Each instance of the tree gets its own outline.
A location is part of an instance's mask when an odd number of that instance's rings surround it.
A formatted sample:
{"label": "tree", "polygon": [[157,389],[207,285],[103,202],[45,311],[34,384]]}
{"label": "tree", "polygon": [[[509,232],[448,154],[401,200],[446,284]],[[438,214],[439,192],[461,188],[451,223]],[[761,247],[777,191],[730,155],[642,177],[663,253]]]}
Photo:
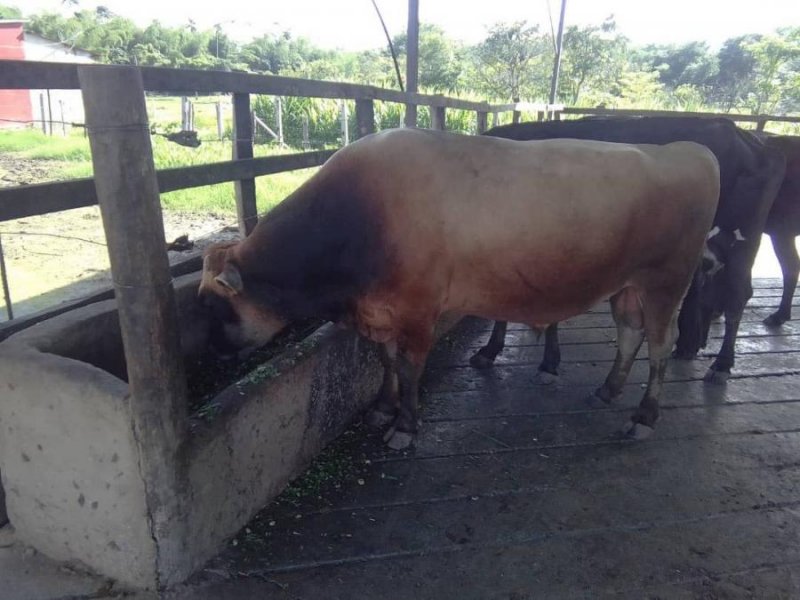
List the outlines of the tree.
{"label": "tree", "polygon": [[[443,29],[438,26],[430,24],[421,24],[419,31],[419,75],[418,82],[421,89],[437,92],[455,93],[460,87],[463,70],[463,49],[446,35]],[[395,36],[393,43],[399,59],[406,60],[407,54],[407,33]],[[390,58],[388,49],[383,52]]]}
{"label": "tree", "polygon": [[626,61],[625,54],[627,43],[625,38],[615,33],[615,22],[610,17],[600,26],[579,27],[575,26],[568,27],[564,34],[561,72],[559,82],[560,98],[572,105],[578,104],[581,94],[587,89],[593,92],[594,101],[602,99],[609,94],[610,83],[618,78],[625,66]]}
{"label": "tree", "polygon": [[9,5],[4,5],[0,4],[0,19],[8,19],[6,20],[20,19],[22,16],[22,11],[18,7]]}
{"label": "tree", "polygon": [[531,97],[543,95],[548,88],[547,71],[543,64],[552,57],[553,51],[549,41],[538,33],[538,26],[527,26],[525,21],[513,23],[500,23],[491,28],[486,39],[475,47],[474,52],[475,69],[473,74],[479,88],[485,93],[496,98],[509,99],[514,102],[519,102],[523,94]]}
{"label": "tree", "polygon": [[717,54],[718,72],[711,82],[711,93],[708,98],[719,105],[728,112],[736,106],[744,103],[749,94],[754,82],[755,74],[756,60],[753,54],[747,47],[762,37],[756,34],[727,39]]}
{"label": "tree", "polygon": [[798,80],[797,69],[800,59],[800,27],[780,29],[777,35],[765,36],[757,41],[746,44],[745,48],[752,54],[755,61],[755,85],[750,94],[748,103],[754,113],[771,112],[778,108],[787,109],[790,103],[785,101],[784,97],[795,98],[796,91],[795,87]]}

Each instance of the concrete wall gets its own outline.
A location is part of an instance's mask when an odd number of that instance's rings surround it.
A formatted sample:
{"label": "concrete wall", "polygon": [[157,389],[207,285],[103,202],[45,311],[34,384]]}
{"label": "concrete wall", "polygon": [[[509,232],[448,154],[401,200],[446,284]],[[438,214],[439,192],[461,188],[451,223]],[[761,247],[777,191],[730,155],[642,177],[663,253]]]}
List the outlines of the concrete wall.
{"label": "concrete wall", "polygon": [[[181,467],[185,488],[173,491],[179,499],[174,529],[153,531],[138,465],[137,446],[133,437],[114,301],[92,305],[55,318],[9,338],[0,347],[0,471],[6,491],[9,515],[20,539],[55,559],[77,562],[135,587],[167,586],[183,580],[206,561],[260,509],[266,504],[370,403],[379,386],[381,373],[375,346],[352,333],[325,326],[303,341],[255,370],[215,398],[221,413],[211,422],[192,420]],[[205,345],[205,328],[194,301],[199,276],[191,275],[176,280],[184,352],[190,354]]]}

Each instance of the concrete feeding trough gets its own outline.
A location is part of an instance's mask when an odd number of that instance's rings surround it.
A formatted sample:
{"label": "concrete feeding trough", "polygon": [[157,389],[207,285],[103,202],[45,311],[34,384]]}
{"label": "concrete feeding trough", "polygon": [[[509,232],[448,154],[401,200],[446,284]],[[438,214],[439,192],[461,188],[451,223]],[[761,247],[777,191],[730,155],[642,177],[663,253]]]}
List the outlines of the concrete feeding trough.
{"label": "concrete feeding trough", "polygon": [[[176,465],[164,464],[177,472],[175,489],[153,490],[141,467],[143,449],[136,439],[119,324],[115,301],[106,301],[66,313],[13,336],[0,345],[0,469],[7,498],[8,513],[19,540],[56,559],[82,564],[131,586],[149,588],[163,587],[183,580],[220,549],[221,544],[263,507],[369,404],[380,385],[381,369],[375,346],[352,333],[327,324],[298,339],[200,405],[188,418]],[[195,364],[206,346],[206,325],[195,300],[200,275],[194,273],[175,280],[182,353],[188,364]]]}

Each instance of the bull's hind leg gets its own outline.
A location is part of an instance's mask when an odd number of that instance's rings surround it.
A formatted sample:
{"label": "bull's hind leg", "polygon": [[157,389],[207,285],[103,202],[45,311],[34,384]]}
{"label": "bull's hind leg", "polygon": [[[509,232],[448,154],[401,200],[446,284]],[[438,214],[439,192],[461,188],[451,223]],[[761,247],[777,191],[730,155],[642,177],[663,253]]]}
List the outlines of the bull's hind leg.
{"label": "bull's hind leg", "polygon": [[373,408],[369,413],[365,422],[372,427],[380,427],[390,424],[395,418],[397,413],[399,397],[399,386],[396,366],[397,354],[397,345],[395,341],[380,345],[379,354],[383,369],[383,380]]}
{"label": "bull's hind leg", "polygon": [[645,335],[642,307],[638,292],[633,288],[628,287],[622,290],[610,299],[612,314],[617,326],[617,336],[618,346],[615,361],[605,381],[588,399],[590,404],[602,406],[608,404],[621,393],[624,384],[643,340]]}
{"label": "bull's hind leg", "polygon": [[[708,383],[725,383],[728,379],[735,361],[735,343],[744,309],[753,292],[750,272],[742,266],[737,271],[734,267],[727,277],[726,295],[724,301],[725,328],[723,341],[719,353],[704,376],[704,381]],[[753,264],[750,260],[747,264]]]}
{"label": "bull's hind leg", "polygon": [[659,400],[667,363],[677,336],[677,309],[680,302],[680,296],[676,296],[668,291],[651,291],[646,296],[643,308],[645,332],[648,340],[648,349],[650,368],[647,388],[640,404],[624,427],[622,432],[629,438],[639,440],[644,439],[650,435],[659,416]]}
{"label": "bull's hind leg", "polygon": [[495,321],[489,342],[470,358],[470,363],[474,368],[483,369],[490,368],[494,363],[497,356],[502,350],[504,346],[507,328],[507,321]]}

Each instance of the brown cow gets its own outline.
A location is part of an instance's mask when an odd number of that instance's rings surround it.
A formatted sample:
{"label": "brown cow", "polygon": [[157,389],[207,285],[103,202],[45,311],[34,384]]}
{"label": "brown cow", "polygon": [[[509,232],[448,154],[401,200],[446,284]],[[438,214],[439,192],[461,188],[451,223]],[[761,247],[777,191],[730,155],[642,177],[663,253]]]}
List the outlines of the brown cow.
{"label": "brown cow", "polygon": [[800,259],[794,239],[800,235],[800,136],[768,136],[763,138],[765,145],[780,150],[786,158],[786,170],[783,182],[767,219],[765,231],[770,237],[777,258],[781,267],[783,278],[783,290],[781,302],[777,311],[765,319],[765,324],[769,326],[779,326],[791,319],[791,306],[800,271]]}
{"label": "brown cow", "polygon": [[387,131],[364,138],[338,151],[318,172],[259,222],[252,234],[241,243],[208,249],[199,294],[217,317],[214,336],[236,347],[266,343],[288,321],[314,315],[354,326],[363,336],[382,344],[386,375],[371,422],[392,424],[385,438],[392,449],[408,447],[417,428],[417,383],[433,341],[434,324],[444,312],[523,322],[538,328],[581,313],[604,298],[610,298],[620,344],[613,369],[593,397],[607,402],[619,394],[645,334],[649,341],[650,375],[644,398],[623,431],[635,440],[649,435],[658,416],[658,400],[666,363],[674,341],[676,310],[688,286],[713,219],[719,192],[718,162],[705,147],[688,142],[659,146],[568,140],[523,142],[412,129]]}

